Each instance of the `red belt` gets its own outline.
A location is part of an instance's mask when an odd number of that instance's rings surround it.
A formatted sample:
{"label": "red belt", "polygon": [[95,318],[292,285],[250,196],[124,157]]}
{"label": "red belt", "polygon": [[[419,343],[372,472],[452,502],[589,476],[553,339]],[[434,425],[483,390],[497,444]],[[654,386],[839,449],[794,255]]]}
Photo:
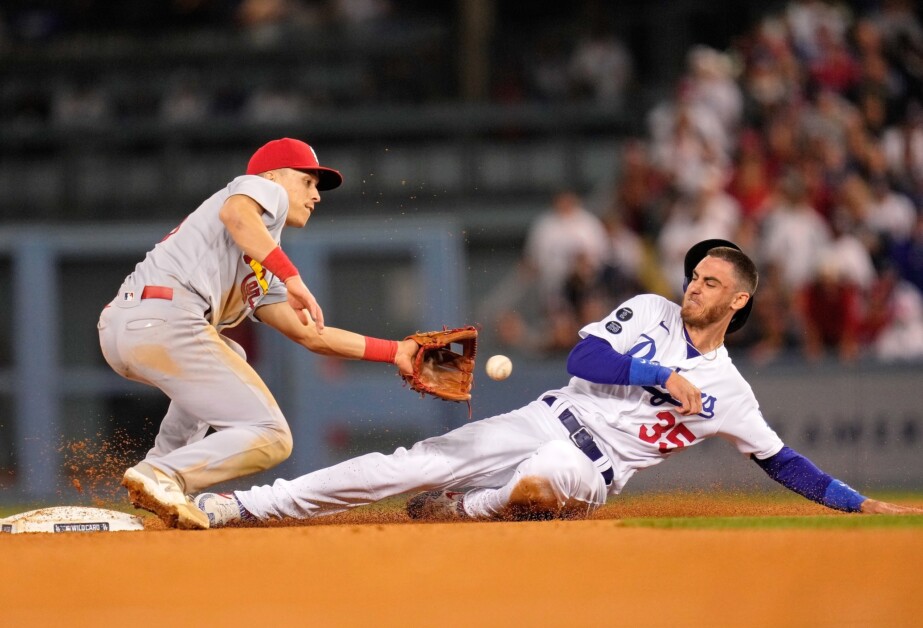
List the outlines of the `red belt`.
{"label": "red belt", "polygon": [[174,291],[172,287],[157,286],[149,285],[143,288],[140,299],[157,299],[172,300]]}

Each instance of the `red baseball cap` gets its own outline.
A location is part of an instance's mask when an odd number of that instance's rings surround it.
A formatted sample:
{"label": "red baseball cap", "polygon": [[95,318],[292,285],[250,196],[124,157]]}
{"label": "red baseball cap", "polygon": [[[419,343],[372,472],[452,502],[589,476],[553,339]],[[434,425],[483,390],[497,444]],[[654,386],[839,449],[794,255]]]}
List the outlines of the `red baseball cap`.
{"label": "red baseball cap", "polygon": [[316,173],[319,179],[318,189],[323,191],[339,187],[343,180],[341,173],[336,170],[320,166],[315,152],[309,145],[299,140],[288,138],[283,138],[268,142],[257,150],[252,156],[247,167],[246,174],[253,175],[281,168],[289,168]]}

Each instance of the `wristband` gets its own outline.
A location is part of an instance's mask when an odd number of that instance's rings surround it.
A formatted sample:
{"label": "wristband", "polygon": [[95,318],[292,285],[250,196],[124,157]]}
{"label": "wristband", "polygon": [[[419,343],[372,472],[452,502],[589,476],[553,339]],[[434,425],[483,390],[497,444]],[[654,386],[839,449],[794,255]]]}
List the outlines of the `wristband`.
{"label": "wristband", "polygon": [[398,342],[396,341],[374,338],[365,336],[365,350],[362,359],[368,361],[393,363],[398,347]]}
{"label": "wristband", "polygon": [[628,383],[631,385],[654,385],[663,386],[673,371],[667,367],[651,363],[646,360],[638,358],[632,358],[629,371]]}
{"label": "wristband", "polygon": [[841,481],[833,479],[826,489],[821,503],[826,506],[833,509],[850,512],[856,512],[860,510],[862,504],[866,498],[850,487]]}
{"label": "wristband", "polygon": [[285,253],[282,251],[281,246],[277,246],[267,255],[261,263],[263,267],[271,272],[282,281],[284,282],[289,278],[299,274],[297,269]]}

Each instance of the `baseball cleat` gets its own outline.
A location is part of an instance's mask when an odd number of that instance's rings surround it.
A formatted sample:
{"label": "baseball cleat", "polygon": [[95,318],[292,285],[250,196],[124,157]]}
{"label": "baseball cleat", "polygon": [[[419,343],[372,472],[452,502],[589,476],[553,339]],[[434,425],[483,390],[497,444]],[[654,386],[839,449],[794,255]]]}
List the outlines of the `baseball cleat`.
{"label": "baseball cleat", "polygon": [[255,521],[255,517],[250,512],[246,510],[233,493],[203,493],[194,498],[194,506],[207,516],[210,527],[222,527],[244,521]]}
{"label": "baseball cleat", "polygon": [[453,491],[436,491],[421,492],[409,499],[406,505],[407,514],[411,519],[437,521],[446,521],[464,519],[470,519],[464,508],[464,493]]}
{"label": "baseball cleat", "polygon": [[134,507],[144,509],[157,515],[167,527],[185,529],[208,529],[209,523],[207,516],[188,502],[178,482],[170,476],[146,463],[142,462],[125,471],[121,484],[129,491],[129,499]]}

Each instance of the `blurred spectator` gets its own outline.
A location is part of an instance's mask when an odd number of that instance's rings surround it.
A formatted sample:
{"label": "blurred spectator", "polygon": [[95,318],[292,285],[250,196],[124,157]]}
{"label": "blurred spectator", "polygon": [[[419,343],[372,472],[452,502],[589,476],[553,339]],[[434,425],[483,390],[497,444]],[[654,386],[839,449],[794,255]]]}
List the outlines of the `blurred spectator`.
{"label": "blurred spectator", "polygon": [[755,34],[755,41],[745,53],[744,85],[745,95],[750,103],[751,114],[755,120],[763,120],[771,116],[785,105],[796,105],[800,95],[801,69],[789,42],[788,31],[783,20],[774,16],[767,16],[760,21]]}
{"label": "blurred spectator", "polygon": [[910,283],[895,277],[890,282],[891,288],[886,296],[887,300],[885,307],[889,316],[873,340],[872,348],[874,357],[885,362],[913,361],[923,359],[923,297],[918,289]]}
{"label": "blurred spectator", "polygon": [[885,52],[890,61],[908,84],[908,93],[916,98],[923,98],[923,29],[917,12],[920,6],[912,0],[882,0],[881,9],[874,18],[880,30]]}
{"label": "blurred spectator", "polygon": [[864,223],[866,227],[889,243],[900,242],[911,237],[916,221],[916,210],[909,197],[892,189],[886,177],[878,175],[872,178],[869,183],[870,196],[868,210]]}
{"label": "blurred spectator", "polygon": [[304,3],[297,0],[241,0],[235,10],[235,18],[253,44],[260,45],[273,44],[281,40],[293,31],[303,30],[326,22],[326,7],[313,3]]}
{"label": "blurred spectator", "polygon": [[564,307],[550,314],[552,339],[550,347],[568,350],[573,346],[573,340],[580,328],[587,324],[605,317],[611,310],[613,306],[608,297],[607,286],[603,279],[606,266],[594,260],[585,252],[580,252],[573,261],[569,272],[562,287],[562,292],[564,299]]}
{"label": "blurred spectator", "polygon": [[[699,188],[693,192],[681,195],[672,207],[657,240],[657,247],[663,276],[667,278],[680,278],[684,276],[683,262],[686,252],[697,242],[710,238],[737,239],[737,231],[740,225],[740,207],[736,200],[725,191],[725,176],[720,169],[714,167],[705,172],[699,183]],[[678,298],[681,286],[675,285],[670,287],[674,295]]]}
{"label": "blurred spectator", "polygon": [[861,66],[859,83],[856,87],[856,100],[862,110],[868,107],[869,100],[878,102],[881,109],[880,115],[883,119],[879,122],[877,117],[869,121],[871,130],[878,134],[879,128],[883,128],[901,114],[900,110],[906,96],[907,88],[899,73],[890,66],[882,46],[880,33],[876,24],[870,19],[860,19],[856,25],[854,38],[859,52],[859,58]]}
{"label": "blurred spectator", "polygon": [[794,48],[802,61],[809,63],[823,55],[823,37],[841,40],[845,35],[848,25],[848,18],[845,7],[822,0],[790,0],[786,6],[785,18],[790,31]]}
{"label": "blurred spectator", "polygon": [[283,83],[264,85],[254,88],[245,102],[241,115],[248,121],[259,123],[277,123],[296,122],[304,117],[309,104],[301,93],[290,85]]}
{"label": "blurred spectator", "polygon": [[923,292],[923,212],[919,212],[917,216],[914,229],[910,237],[896,242],[891,249],[890,257],[900,277],[912,284],[919,290]]}
{"label": "blurred spectator", "polygon": [[784,283],[780,269],[775,264],[767,263],[761,265],[758,292],[758,298],[754,299],[753,311],[748,325],[740,332],[736,333],[729,338],[729,342],[739,342],[743,336],[749,334],[752,338],[747,356],[757,364],[765,364],[773,361],[785,353],[793,344],[792,337],[794,299],[792,293]]}
{"label": "blurred spectator", "polygon": [[803,350],[806,358],[813,361],[820,359],[830,352],[843,361],[854,361],[859,353],[859,334],[862,321],[862,308],[861,291],[858,285],[841,274],[834,251],[828,250],[821,258],[814,278],[803,285],[796,291],[796,308],[803,332]]}
{"label": "blurred spectator", "polygon": [[783,172],[787,171],[796,165],[800,159],[800,146],[798,134],[799,122],[795,108],[783,108],[774,112],[765,122],[764,131],[766,139],[766,149],[767,167],[774,178],[778,179]]}
{"label": "blurred spectator", "polygon": [[884,131],[881,138],[881,144],[888,167],[888,172],[899,189],[913,198],[919,206],[923,200],[923,105],[918,101],[910,101],[901,120]]}
{"label": "blurred spectator", "polygon": [[52,122],[59,125],[72,127],[94,125],[111,119],[113,114],[113,104],[109,95],[102,86],[89,81],[82,81],[63,86],[54,90],[51,110]]}
{"label": "blurred spectator", "polygon": [[599,270],[608,253],[608,237],[602,221],[583,207],[581,197],[570,189],[556,193],[553,197],[550,210],[542,213],[530,226],[526,235],[523,260],[527,272],[537,280],[543,306],[546,311],[561,310],[563,286],[573,269],[576,260],[581,259],[581,263],[595,271]]}
{"label": "blurred spectator", "polygon": [[210,95],[200,87],[199,83],[192,77],[178,76],[172,82],[164,94],[160,104],[159,117],[166,123],[191,123],[203,120],[208,117],[210,109]]}
{"label": "blurred spectator", "polygon": [[616,211],[610,211],[603,220],[609,239],[609,254],[602,267],[601,274],[601,281],[608,303],[612,307],[637,294],[646,290],[644,277],[647,272],[647,261],[648,255],[643,239],[625,224]]}
{"label": "blurred spectator", "polygon": [[764,144],[759,132],[753,129],[746,129],[741,133],[737,155],[732,166],[732,172],[727,189],[728,193],[736,200],[740,207],[743,219],[755,223],[760,222],[765,213],[774,188],[774,177],[767,159]]}
{"label": "blurred spectator", "polygon": [[830,89],[840,93],[846,93],[857,85],[860,79],[860,66],[848,48],[842,34],[832,32],[830,27],[822,25],[817,29],[816,36],[817,51],[815,55],[808,65],[809,78],[823,88]]}
{"label": "blurred spectator", "polygon": [[686,87],[689,91],[689,100],[696,106],[702,107],[715,113],[728,137],[737,132],[743,113],[743,97],[741,89],[736,80],[733,63],[727,55],[707,46],[694,46],[687,55],[687,77]]}
{"label": "blurred spectator", "polygon": [[792,169],[780,179],[777,194],[763,223],[760,258],[763,262],[772,264],[779,268],[785,286],[795,293],[812,280],[818,265],[820,251],[824,250],[831,240],[830,227],[809,203],[808,193],[803,175]]}
{"label": "blurred spectator", "polygon": [[[581,197],[571,190],[565,190],[554,194],[551,208],[538,216],[530,226],[527,233],[519,272],[500,284],[497,293],[488,296],[489,308],[497,321],[499,340],[518,347],[542,352],[568,350],[572,347],[574,337],[581,325],[582,316],[597,316],[605,304],[605,289],[601,282],[602,265],[608,260],[609,247],[608,235],[601,220],[583,207]],[[535,285],[539,333],[532,332],[523,300],[527,294],[529,285]]]}
{"label": "blurred spectator", "polygon": [[655,234],[659,229],[663,219],[662,215],[666,183],[664,176],[654,165],[647,145],[641,139],[629,139],[622,147],[620,154],[618,175],[611,203],[612,211],[617,212],[627,228],[645,237]]}
{"label": "blurred spectator", "polygon": [[599,104],[621,109],[624,105],[625,91],[632,77],[633,69],[633,60],[626,46],[618,39],[605,22],[595,22],[591,26],[587,36],[578,40],[569,60],[569,72],[573,93],[578,99],[587,98]]}
{"label": "blurred spectator", "polygon": [[832,232],[834,237],[828,246],[821,254],[821,258],[828,257],[833,261],[827,262],[835,266],[836,274],[840,280],[855,285],[862,291],[870,289],[877,276],[870,252],[860,238],[860,225],[852,223],[850,219],[838,217],[832,222]]}
{"label": "blurred spectator", "polygon": [[529,77],[530,91],[539,101],[558,102],[566,101],[570,93],[570,82],[568,53],[564,40],[560,37],[553,34],[546,34],[539,37],[533,55],[526,67]]}
{"label": "blurred spectator", "polygon": [[651,131],[652,153],[655,165],[667,176],[668,180],[681,193],[696,193],[706,171],[714,167],[725,169],[729,162],[728,137],[720,120],[715,113],[692,102],[686,89],[682,86],[675,100],[662,103],[653,109],[648,118]]}
{"label": "blurred spectator", "polygon": [[821,87],[814,92],[814,97],[800,113],[801,126],[800,130],[809,141],[815,138],[826,139],[841,144],[845,143],[847,127],[859,122],[860,118],[857,109],[850,101],[835,90],[829,88]]}
{"label": "blurred spectator", "polygon": [[338,21],[350,31],[361,31],[375,28],[386,22],[392,15],[394,8],[390,0],[332,0],[333,12]]}

